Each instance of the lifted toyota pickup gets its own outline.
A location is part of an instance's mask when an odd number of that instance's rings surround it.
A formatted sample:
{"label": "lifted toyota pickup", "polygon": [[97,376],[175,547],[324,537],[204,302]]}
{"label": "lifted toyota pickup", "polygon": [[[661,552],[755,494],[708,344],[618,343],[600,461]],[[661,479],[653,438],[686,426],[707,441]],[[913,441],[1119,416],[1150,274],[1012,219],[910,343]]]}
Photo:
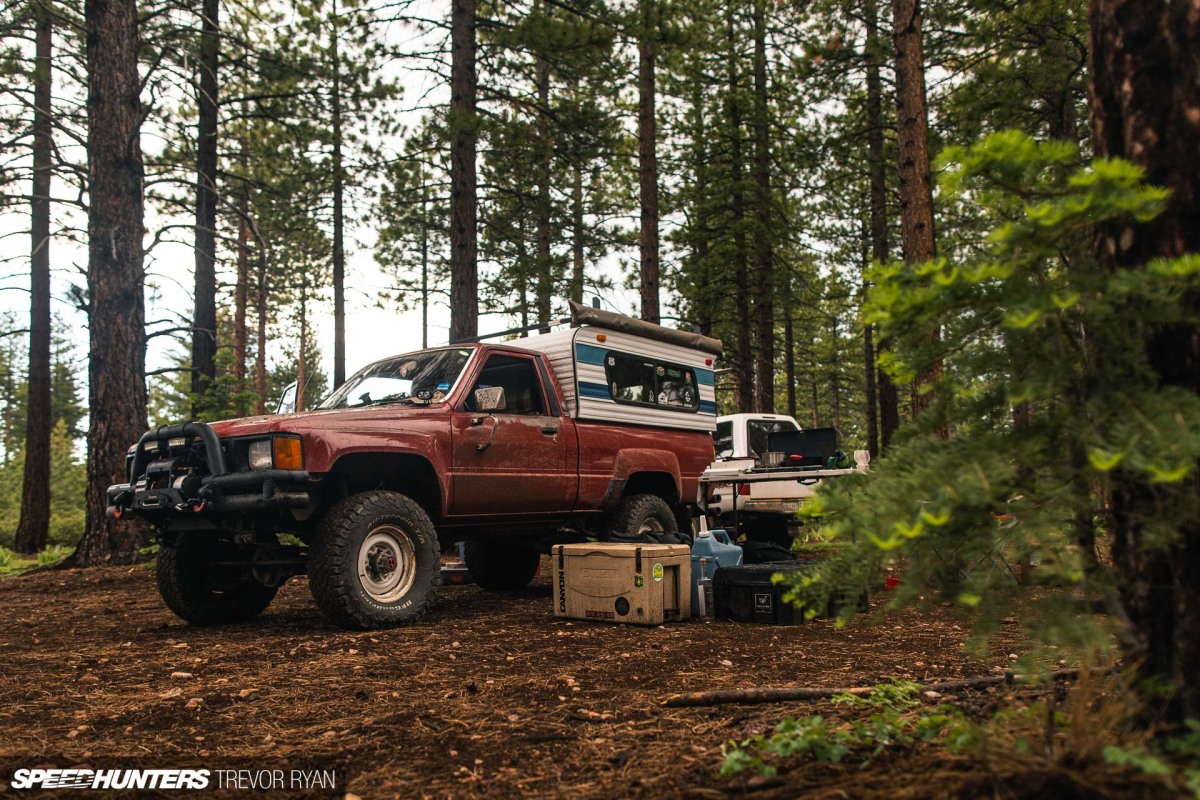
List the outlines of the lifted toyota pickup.
{"label": "lifted toyota pickup", "polygon": [[443,548],[464,540],[467,565],[474,582],[489,590],[517,589],[528,584],[549,545],[580,533],[689,530],[698,498],[698,478],[714,457],[715,411],[712,362],[721,351],[720,341],[573,304],[573,328],[503,344],[462,343],[376,361],[356,374],[311,412],[164,426],[143,435],[128,457],[129,482],[109,487],[109,514],[119,519],[134,514],[151,522],[158,538],[157,582],[164,601],[179,617],[200,625],[245,620],[263,612],[287,578],[306,572],[315,602],[334,623],[350,629],[367,629],[414,622],[431,607]]}

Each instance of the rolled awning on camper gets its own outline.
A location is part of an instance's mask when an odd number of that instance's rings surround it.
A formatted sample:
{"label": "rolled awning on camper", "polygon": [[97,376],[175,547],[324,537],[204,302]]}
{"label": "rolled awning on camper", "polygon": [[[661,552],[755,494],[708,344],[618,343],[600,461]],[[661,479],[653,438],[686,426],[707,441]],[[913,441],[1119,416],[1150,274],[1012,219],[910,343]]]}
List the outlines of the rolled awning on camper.
{"label": "rolled awning on camper", "polygon": [[586,325],[608,329],[695,349],[718,356],[723,354],[723,345],[720,340],[697,333],[669,328],[621,314],[583,305],[572,300],[570,304],[572,315],[572,322],[577,325]]}

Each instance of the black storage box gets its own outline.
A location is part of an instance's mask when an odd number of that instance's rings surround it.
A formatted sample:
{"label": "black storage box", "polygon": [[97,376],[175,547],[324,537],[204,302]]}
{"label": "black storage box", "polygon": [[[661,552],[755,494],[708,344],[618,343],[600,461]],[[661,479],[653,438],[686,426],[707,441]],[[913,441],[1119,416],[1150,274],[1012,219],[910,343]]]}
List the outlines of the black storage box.
{"label": "black storage box", "polygon": [[815,428],[804,430],[780,431],[769,433],[768,440],[769,450],[786,453],[782,467],[825,468],[829,459],[833,456],[839,447],[840,433],[834,428]]}
{"label": "black storage box", "polygon": [[[816,569],[820,561],[791,561],[718,568],[713,578],[714,610],[717,619],[739,622],[752,622],[780,625],[794,625],[804,623],[804,611],[782,599],[789,587],[784,584],[772,583],[773,574]],[[828,612],[829,616],[837,615],[840,603],[832,602]],[[859,610],[866,610],[866,593],[858,601]]]}

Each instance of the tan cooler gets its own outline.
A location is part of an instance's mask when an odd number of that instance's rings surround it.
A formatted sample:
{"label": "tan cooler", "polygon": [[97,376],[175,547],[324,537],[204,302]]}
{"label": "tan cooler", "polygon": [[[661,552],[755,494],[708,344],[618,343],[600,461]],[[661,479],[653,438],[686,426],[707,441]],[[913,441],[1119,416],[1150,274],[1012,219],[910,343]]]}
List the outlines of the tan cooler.
{"label": "tan cooler", "polygon": [[559,617],[648,625],[659,625],[666,621],[685,621],[690,615],[690,548],[686,545],[597,543],[553,546],[552,552],[554,571],[554,614]]}

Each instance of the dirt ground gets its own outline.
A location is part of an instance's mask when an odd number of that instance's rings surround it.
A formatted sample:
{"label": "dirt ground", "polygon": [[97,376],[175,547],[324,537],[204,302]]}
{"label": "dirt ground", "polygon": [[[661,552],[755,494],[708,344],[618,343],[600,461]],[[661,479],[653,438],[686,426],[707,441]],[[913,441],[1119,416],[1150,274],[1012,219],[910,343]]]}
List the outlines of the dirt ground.
{"label": "dirt ground", "polygon": [[[157,597],[149,566],[48,572],[0,581],[0,782],[6,783],[19,765],[336,769],[337,790],[289,791],[285,796],[388,798],[561,797],[942,797],[1067,795],[1052,785],[1006,784],[953,762],[921,763],[921,756],[866,771],[812,764],[767,782],[716,778],[722,743],[762,732],[786,715],[844,713],[828,702],[689,709],[665,709],[660,702],[674,693],[715,688],[761,686],[861,686],[899,677],[931,682],[1007,669],[1016,645],[1016,626],[1006,626],[986,659],[968,655],[966,627],[944,612],[854,622],[840,630],[827,621],[784,627],[692,622],[652,628],[557,620],[551,615],[550,585],[543,576],[526,592],[489,595],[472,586],[443,588],[435,613],[415,626],[380,632],[348,633],[328,624],[314,607],[303,579],[289,581],[267,612],[253,623],[217,628],[193,628],[171,615]],[[245,789],[206,794],[239,797]]]}

